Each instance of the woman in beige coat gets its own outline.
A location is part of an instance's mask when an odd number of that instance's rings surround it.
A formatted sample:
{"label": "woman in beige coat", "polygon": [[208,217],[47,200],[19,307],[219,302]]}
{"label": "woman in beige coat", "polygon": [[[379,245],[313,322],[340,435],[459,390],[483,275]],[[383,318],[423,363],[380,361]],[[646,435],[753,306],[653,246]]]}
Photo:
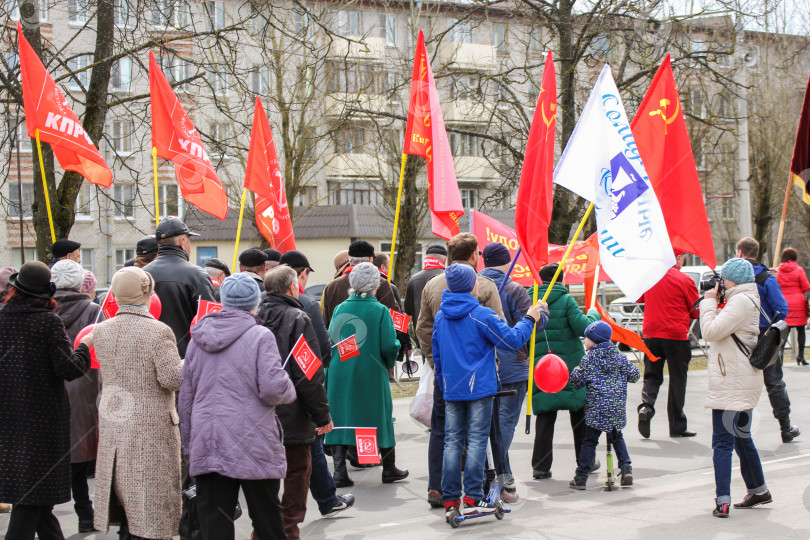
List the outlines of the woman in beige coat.
{"label": "woman in beige coat", "polygon": [[111,524],[121,524],[121,538],[160,539],[177,535],[181,511],[181,457],[179,419],[175,404],[175,392],[179,390],[183,363],[178,355],[174,334],[168,326],[154,319],[148,312],[154,282],[149,274],[136,267],[129,267],[116,272],[110,287],[120,307],[115,317],[96,326],[92,334],[103,380],[103,386],[99,408],[99,445],[96,471],[95,494],[96,507],[95,527],[106,532]]}
{"label": "woman in beige coat", "polygon": [[724,264],[721,273],[725,290],[725,306],[719,310],[717,298],[719,286],[705,294],[700,304],[700,325],[703,337],[710,344],[708,369],[709,383],[706,406],[712,409],[713,433],[712,442],[716,489],[716,507],[712,514],[718,517],[729,517],[732,450],[739,456],[741,473],[749,493],[743,501],[734,505],[739,510],[773,502],[766,485],[759,456],[753,441],[751,430],[752,411],[759,399],[763,385],[763,373],[751,366],[748,357],[735,342],[733,334],[750,350],[756,345],[758,337],[760,301],[752,265],[743,258],[732,258]]}

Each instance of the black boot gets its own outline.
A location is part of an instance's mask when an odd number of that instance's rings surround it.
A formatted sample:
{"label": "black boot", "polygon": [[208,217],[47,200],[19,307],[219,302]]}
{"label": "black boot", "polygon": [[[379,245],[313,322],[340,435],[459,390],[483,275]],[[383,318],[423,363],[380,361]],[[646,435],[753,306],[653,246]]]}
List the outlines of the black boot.
{"label": "black boot", "polygon": [[655,413],[653,406],[648,404],[643,403],[637,407],[638,415],[638,429],[643,438],[649,439],[651,433],[650,422]]}
{"label": "black boot", "polygon": [[800,435],[800,431],[798,427],[794,425],[791,425],[790,420],[788,415],[784,417],[779,419],[780,426],[781,430],[781,435],[783,443],[788,443]]}
{"label": "black boot", "polygon": [[352,487],[355,483],[349,478],[346,466],[346,457],[347,447],[343,445],[337,445],[332,447],[332,454],[334,465],[334,471],[333,478],[336,488]]}
{"label": "black boot", "polygon": [[396,467],[395,462],[395,447],[391,447],[389,448],[382,448],[381,451],[383,468],[382,475],[382,483],[386,484],[395,482],[407,478],[410,473],[406,470],[401,470]]}
{"label": "black boot", "polygon": [[807,366],[808,364],[808,362],[802,357],[804,356],[798,356],[797,359],[797,364],[800,365]]}

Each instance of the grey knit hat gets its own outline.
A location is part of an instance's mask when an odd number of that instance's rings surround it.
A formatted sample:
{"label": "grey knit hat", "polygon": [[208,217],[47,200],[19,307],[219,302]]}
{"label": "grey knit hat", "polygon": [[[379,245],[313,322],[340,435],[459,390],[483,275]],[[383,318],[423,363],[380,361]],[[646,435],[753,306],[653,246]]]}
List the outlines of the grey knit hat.
{"label": "grey knit hat", "polygon": [[66,259],[57,261],[51,269],[51,280],[58,289],[67,289],[76,291],[80,291],[84,281],[85,275],[84,270],[80,264],[72,260]]}
{"label": "grey knit hat", "polygon": [[227,277],[223,282],[220,289],[221,302],[224,307],[232,307],[248,311],[252,310],[258,305],[260,298],[260,290],[255,280],[246,273],[238,273]]}
{"label": "grey knit hat", "polygon": [[364,262],[355,266],[349,275],[349,279],[350,285],[354,292],[359,293],[366,293],[371,294],[379,287],[380,279],[380,274],[378,269],[372,263]]}

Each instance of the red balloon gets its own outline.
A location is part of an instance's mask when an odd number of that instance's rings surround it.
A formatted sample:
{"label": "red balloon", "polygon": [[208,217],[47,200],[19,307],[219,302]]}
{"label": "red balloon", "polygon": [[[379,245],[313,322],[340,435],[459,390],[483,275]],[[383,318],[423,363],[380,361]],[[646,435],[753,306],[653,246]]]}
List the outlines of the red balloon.
{"label": "red balloon", "polygon": [[153,292],[151,297],[151,301],[149,309],[149,313],[156,319],[159,319],[160,315],[162,311],[162,304],[157,294]]}
{"label": "red balloon", "polygon": [[[82,338],[89,334],[93,331],[95,324],[92,324],[80,330],[74,341],[74,349],[78,347],[80,343]],[[92,369],[99,369],[100,365],[97,358],[94,347],[90,349],[91,362],[90,367]]]}
{"label": "red balloon", "polygon": [[567,385],[569,378],[569,371],[567,366],[563,360],[558,356],[549,352],[538,361],[535,367],[534,374],[534,379],[535,383],[539,389],[547,393],[555,393],[560,391]]}

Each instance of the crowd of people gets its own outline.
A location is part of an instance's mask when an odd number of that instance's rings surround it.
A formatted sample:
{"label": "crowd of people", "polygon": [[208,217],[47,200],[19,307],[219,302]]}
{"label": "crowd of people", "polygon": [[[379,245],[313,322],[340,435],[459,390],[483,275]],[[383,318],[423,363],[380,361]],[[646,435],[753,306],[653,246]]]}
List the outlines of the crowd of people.
{"label": "crowd of people", "polygon": [[[403,298],[388,278],[389,260],[361,239],[334,256],[335,277],[324,289],[321,303],[304,294],[312,268],[304,252],[251,249],[240,252],[238,273],[216,258],[202,268],[189,262],[193,233],[180,219],[168,217],[136,245],[136,257],[114,274],[110,287],[118,312],[107,320],[95,294],[96,279],[80,265],[80,244],[65,239],[53,243],[51,267],[36,261],[0,269],[0,411],[0,511],[11,511],[7,540],[64,539],[52,507],[73,500],[80,533],[117,527],[121,539],[160,539],[178,535],[181,520],[207,540],[234,538],[234,516],[239,514],[238,495],[242,491],[256,539],[300,538],[310,492],[322,517],[331,517],[354,506],[354,496],[337,490],[354,486],[347,467],[362,468],[354,428],[375,428],[383,485],[408,479],[409,471],[398,468],[390,379],[397,362],[409,360],[415,346],[435,374],[429,436],[427,502],[450,518],[461,513],[488,513],[519,499],[515,483],[519,470],[508,454],[526,397],[529,374],[528,340],[536,336],[536,362],[548,353],[559,355],[571,374],[561,391],[547,394],[535,386],[531,396],[536,425],[531,465],[534,480],[551,478],[554,425],[559,411],[569,411],[574,445],[572,489],[586,490],[589,474],[602,467],[595,453],[602,432],[616,452],[621,486],[633,485],[633,465],[622,432],[626,425],[627,386],[642,375],[612,341],[612,330],[595,309],[585,314],[563,284],[564,274],[555,263],[542,268],[537,278],[547,302],[532,302],[527,291],[509,278],[510,251],[496,241],[480,249],[476,237],[468,232],[427,248],[423,269],[410,278]],[[706,407],[712,409],[712,442],[716,487],[714,516],[729,517],[732,451],[738,454],[748,494],[734,508],[748,508],[772,502],[750,429],[753,410],[765,386],[784,443],[801,435],[790,419],[790,402],[782,372],[782,358],[760,371],[748,359],[759,337],[781,318],[799,335],[795,360],[803,366],[810,285],[793,248],[784,250],[779,268],[770,269],[758,262],[759,244],[744,237],[719,274],[717,287],[700,295],[693,281],[680,271],[688,254],[676,251],[676,265],[645,295],[644,340],[654,358],[645,357],[637,430],[648,439],[666,363],[669,370],[668,415],[670,437],[692,437],[684,411],[693,319],[709,345]],[[317,370],[291,359],[302,339],[317,358]],[[332,361],[336,344],[355,339],[357,354],[349,361]],[[495,501],[484,492],[486,468],[495,469],[500,489]],[[390,310],[403,311],[413,320],[413,334],[396,328]],[[201,301],[218,302],[222,310],[196,318]],[[149,308],[157,295],[161,309],[158,317]],[[87,478],[96,477],[92,499]]]}

